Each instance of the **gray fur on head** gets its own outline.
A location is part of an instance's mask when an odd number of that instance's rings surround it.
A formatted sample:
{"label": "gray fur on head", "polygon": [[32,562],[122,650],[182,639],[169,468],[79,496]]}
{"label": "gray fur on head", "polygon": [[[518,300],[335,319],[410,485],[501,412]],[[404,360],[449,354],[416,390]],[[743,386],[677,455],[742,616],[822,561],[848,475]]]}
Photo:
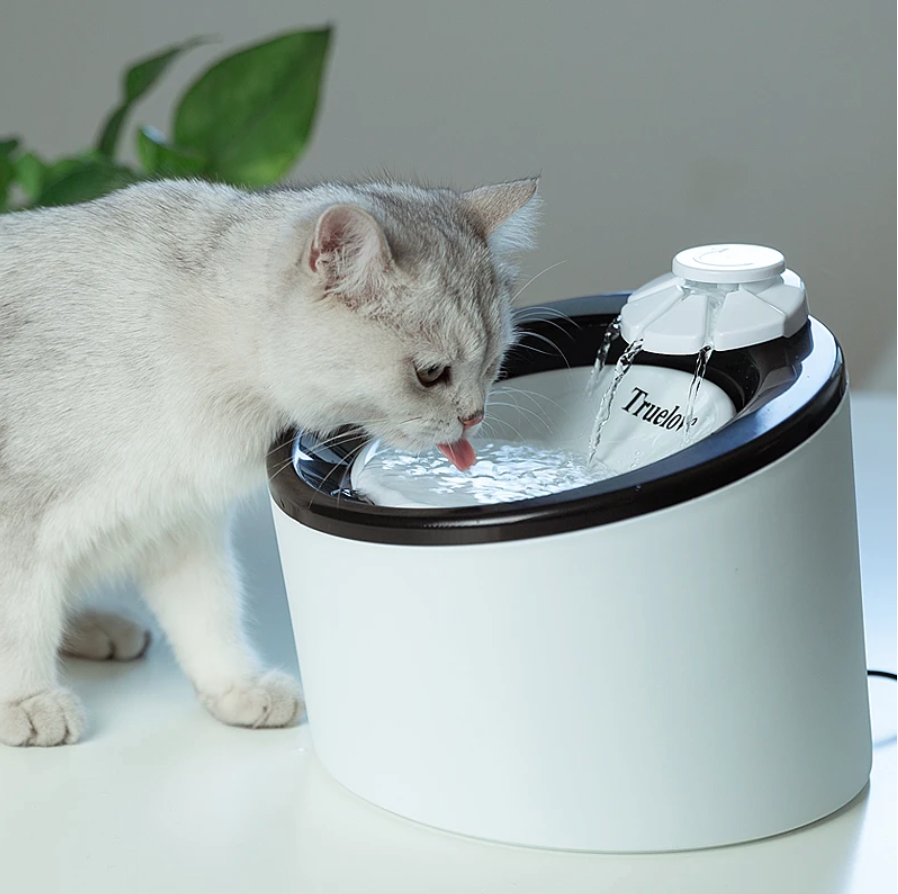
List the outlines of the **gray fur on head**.
{"label": "gray fur on head", "polygon": [[[252,193],[192,181],[144,183],[84,205],[0,215],[0,741],[12,741],[53,710],[76,726],[70,695],[58,695],[51,658],[63,638],[68,594],[105,573],[135,572],[209,709],[229,722],[244,722],[215,699],[230,686],[261,685],[257,664],[240,630],[225,554],[214,533],[234,497],[264,479],[265,452],[277,430],[291,424],[325,433],[354,422],[392,445],[418,450],[462,439],[465,421],[479,414],[512,336],[510,312],[516,253],[530,244],[535,224],[535,179],[460,192],[396,183],[325,184]],[[202,566],[192,573],[222,595],[207,608],[228,646],[211,638],[159,605],[179,562]],[[39,711],[22,708],[31,694],[47,692]],[[435,382],[421,384],[419,373],[445,370]]]}

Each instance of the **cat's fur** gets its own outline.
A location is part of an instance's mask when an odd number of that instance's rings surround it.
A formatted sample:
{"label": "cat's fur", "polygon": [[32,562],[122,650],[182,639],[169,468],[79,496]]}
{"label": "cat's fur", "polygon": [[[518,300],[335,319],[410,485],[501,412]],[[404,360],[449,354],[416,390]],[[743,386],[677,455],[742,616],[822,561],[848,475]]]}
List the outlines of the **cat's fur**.
{"label": "cat's fur", "polygon": [[[461,439],[464,421],[477,416],[509,341],[513,253],[530,241],[536,181],[519,181],[464,193],[388,183],[334,185],[251,193],[189,181],[139,185],[83,205],[0,216],[0,741],[15,745],[53,745],[77,741],[85,726],[81,706],[57,681],[57,651],[95,658],[136,658],[148,644],[142,628],[115,615],[77,610],[76,594],[105,575],[133,573],[206,708],[226,723],[255,727],[290,725],[303,709],[297,682],[278,672],[264,672],[242,629],[240,595],[226,534],[227,509],[237,496],[263,483],[265,454],[277,432],[290,424],[324,432],[355,422],[393,445],[418,450]],[[451,363],[451,380],[429,388],[420,385],[414,369]]]}

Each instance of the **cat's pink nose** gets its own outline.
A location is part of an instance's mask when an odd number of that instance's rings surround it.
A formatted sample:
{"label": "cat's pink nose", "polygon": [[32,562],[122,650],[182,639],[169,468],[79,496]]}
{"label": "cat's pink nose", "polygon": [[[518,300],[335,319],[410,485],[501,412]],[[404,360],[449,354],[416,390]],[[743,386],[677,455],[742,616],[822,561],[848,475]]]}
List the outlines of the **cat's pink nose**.
{"label": "cat's pink nose", "polygon": [[482,412],[479,412],[464,419],[458,417],[464,429],[467,429],[477,425],[482,422],[484,417]]}

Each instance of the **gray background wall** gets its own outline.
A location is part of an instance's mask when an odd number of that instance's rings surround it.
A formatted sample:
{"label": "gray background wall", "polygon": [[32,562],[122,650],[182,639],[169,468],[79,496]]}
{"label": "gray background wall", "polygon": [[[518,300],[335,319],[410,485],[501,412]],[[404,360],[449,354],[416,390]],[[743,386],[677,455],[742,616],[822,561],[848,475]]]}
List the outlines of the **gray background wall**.
{"label": "gray background wall", "polygon": [[35,149],[49,155],[81,148],[117,96],[119,72],[125,63],[192,34],[215,34],[221,42],[183,59],[134,119],[166,130],[172,99],[203,63],[226,50],[288,28],[334,22],[338,29],[316,136],[296,176],[315,179],[384,171],[462,187],[541,172],[545,211],[540,250],[527,261],[526,275],[563,261],[532,284],[521,297],[522,304],[637,285],[667,269],[673,253],[686,246],[717,241],[755,241],[777,246],[808,285],[812,311],[833,329],[844,345],[855,388],[896,389],[895,81],[895,4],[890,0],[608,0],[604,2],[386,2],[239,0],[200,3],[187,0],[3,0],[0,9],[0,131],[23,134]]}

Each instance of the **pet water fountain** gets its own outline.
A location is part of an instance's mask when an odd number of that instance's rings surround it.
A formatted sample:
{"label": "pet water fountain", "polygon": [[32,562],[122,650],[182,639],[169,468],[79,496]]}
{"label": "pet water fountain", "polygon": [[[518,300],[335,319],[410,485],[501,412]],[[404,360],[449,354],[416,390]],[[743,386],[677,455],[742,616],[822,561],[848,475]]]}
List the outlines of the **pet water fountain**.
{"label": "pet water fountain", "polygon": [[314,744],[322,764],[343,786],[389,811],[445,830],[520,845],[598,851],[636,852],[711,847],[768,836],[821,819],[850,801],[868,782],[871,754],[847,385],[842,353],[831,332],[807,314],[804,286],[776,251],[750,246],[707,246],[678,254],[671,273],[632,293],[567,300],[520,314],[523,336],[488,407],[488,424],[474,441],[482,462],[460,474],[441,456],[410,458],[362,441],[333,450],[310,433],[287,433],[270,456],[270,490]]}

